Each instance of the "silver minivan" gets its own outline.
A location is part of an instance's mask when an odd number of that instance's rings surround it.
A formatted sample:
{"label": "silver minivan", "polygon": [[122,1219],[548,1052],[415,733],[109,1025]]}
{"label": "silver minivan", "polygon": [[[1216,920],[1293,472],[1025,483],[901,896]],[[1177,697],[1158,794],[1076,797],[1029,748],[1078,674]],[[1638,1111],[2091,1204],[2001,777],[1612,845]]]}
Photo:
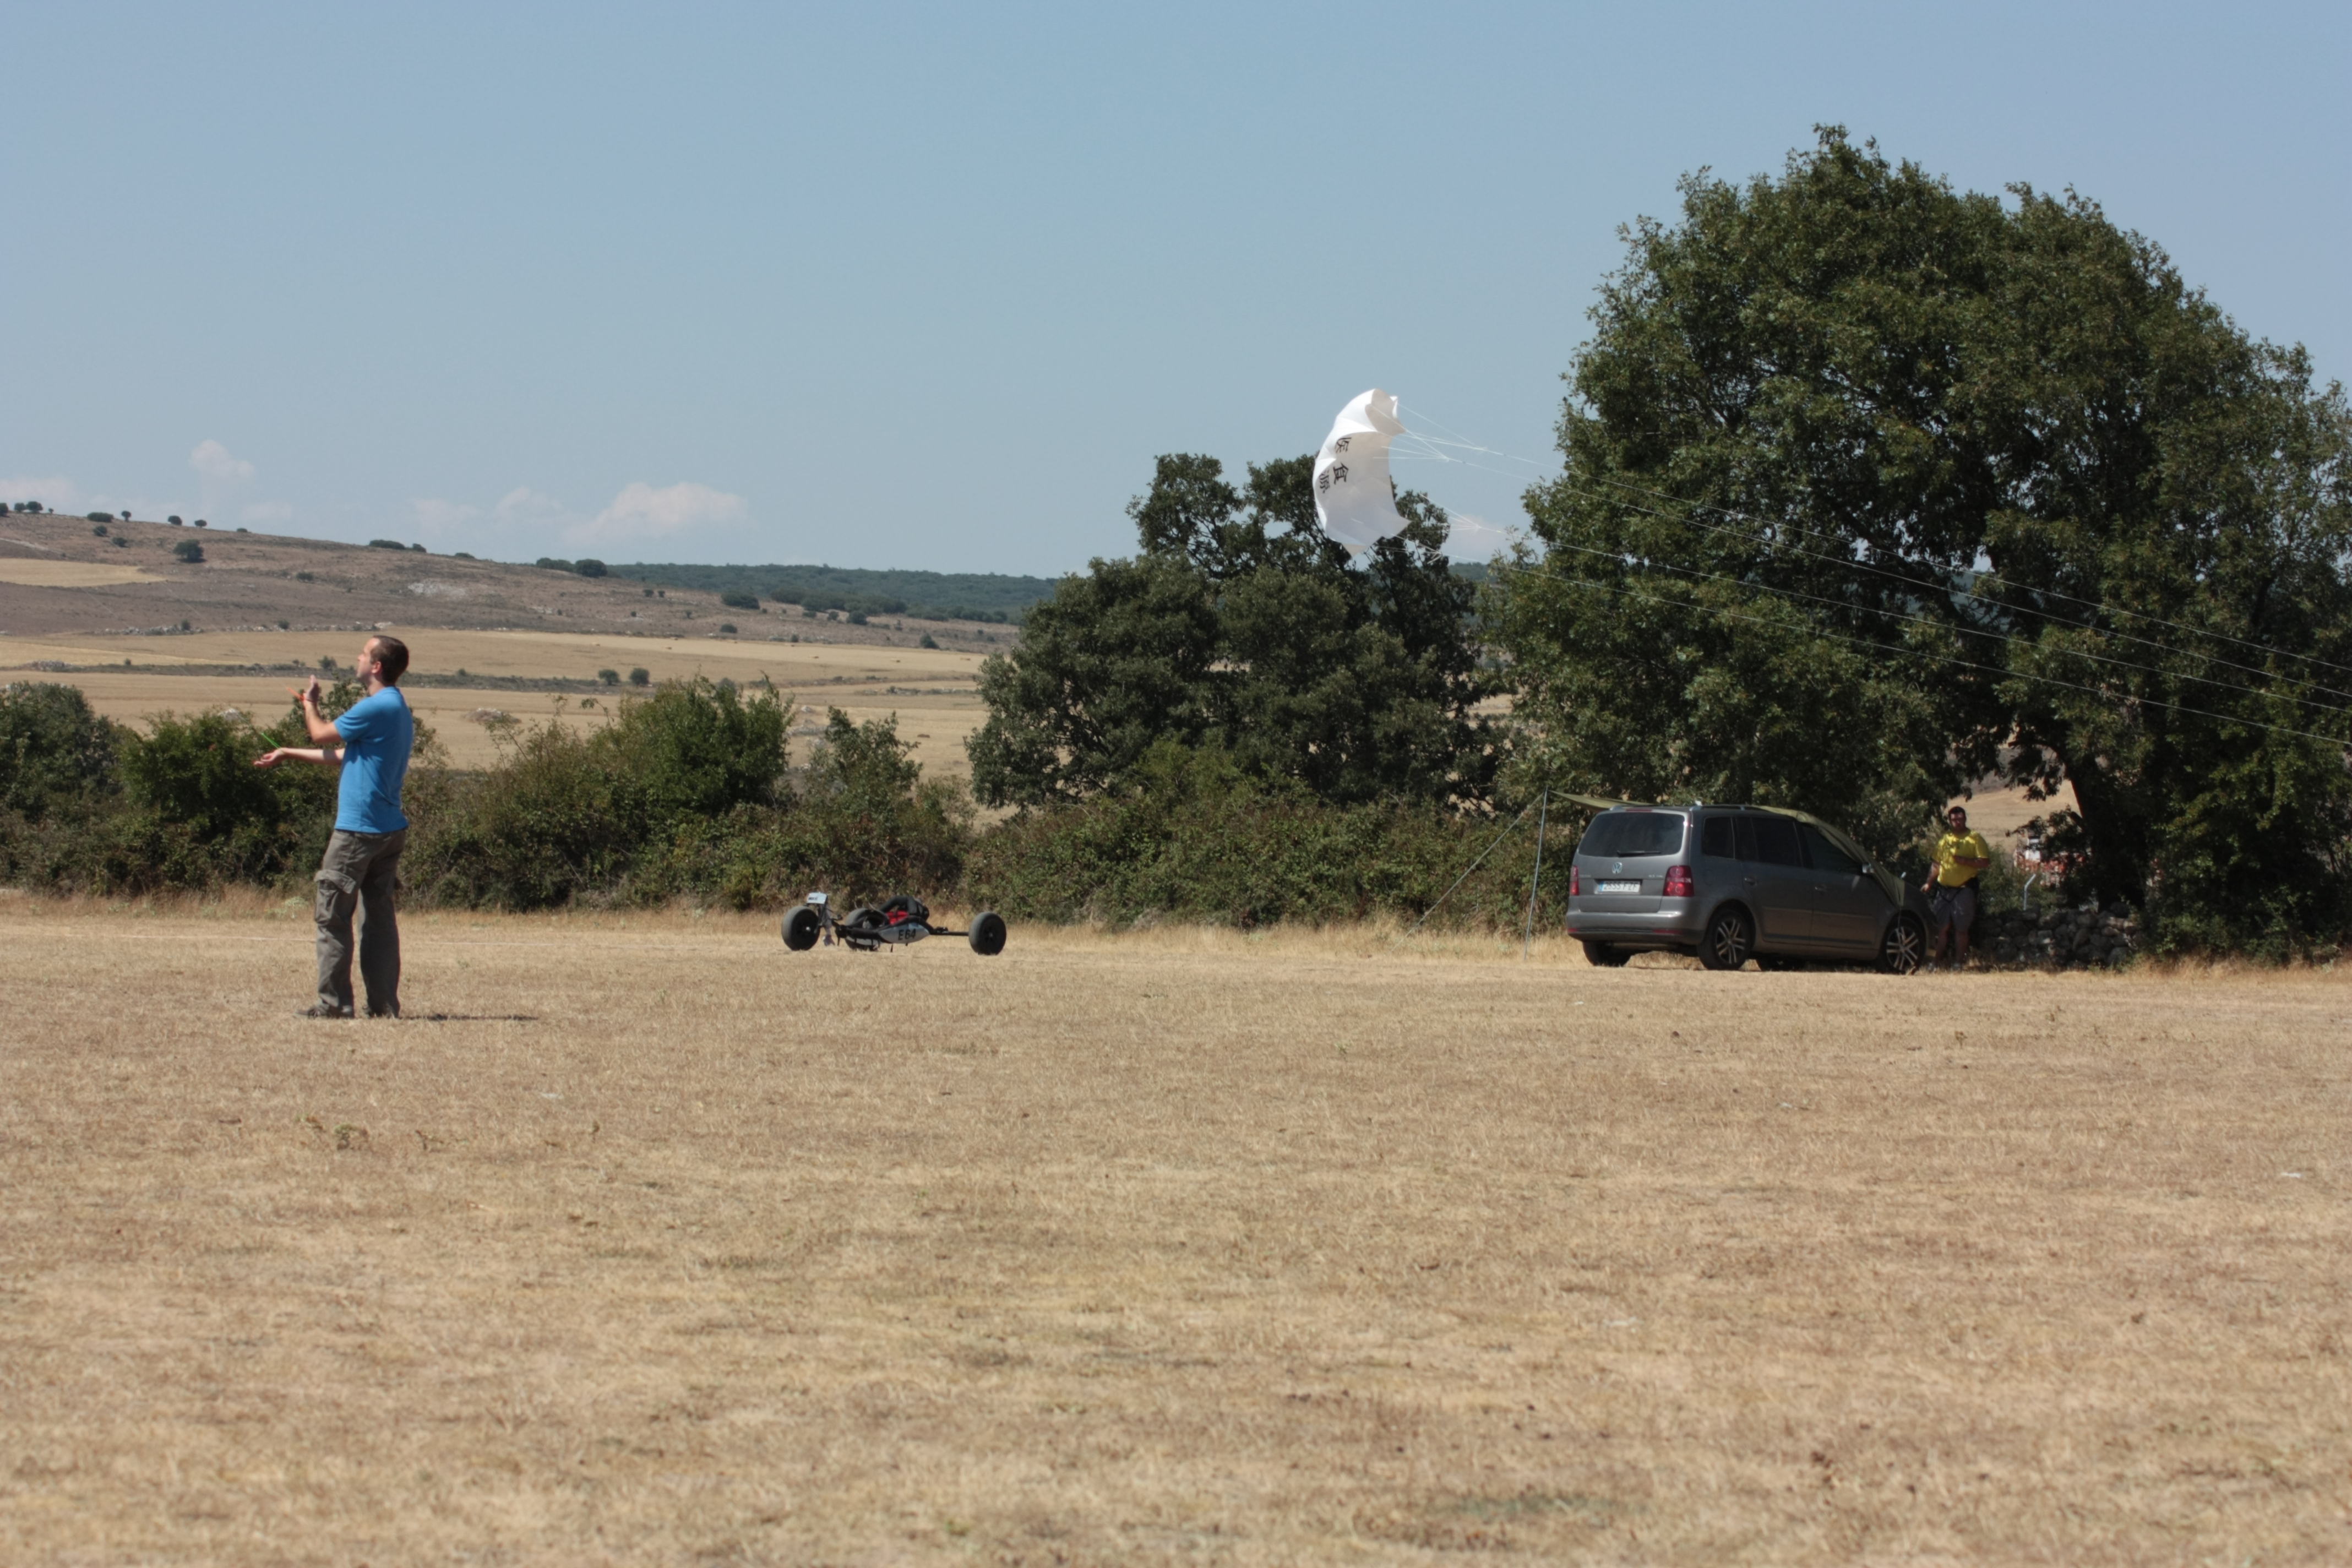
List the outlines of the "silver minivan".
{"label": "silver minivan", "polygon": [[1637,951],[1667,950],[1693,953],[1709,969],[1738,970],[1753,957],[1763,969],[1794,968],[1807,962],[1874,963],[1889,973],[1912,973],[1926,959],[1929,913],[1924,894],[1869,857],[1844,833],[1801,811],[1748,805],[1647,806],[1615,804],[1596,815],[1577,847],[1570,875],[1567,929],[1596,966],[1620,966]]}

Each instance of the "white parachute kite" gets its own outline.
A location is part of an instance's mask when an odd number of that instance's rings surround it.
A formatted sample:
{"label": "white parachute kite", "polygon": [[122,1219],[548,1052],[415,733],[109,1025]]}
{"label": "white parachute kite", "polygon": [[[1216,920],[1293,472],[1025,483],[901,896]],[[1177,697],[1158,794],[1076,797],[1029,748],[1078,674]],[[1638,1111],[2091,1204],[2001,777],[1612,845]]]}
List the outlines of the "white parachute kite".
{"label": "white parachute kite", "polygon": [[1397,510],[1388,467],[1391,439],[1406,431],[1397,416],[1397,398],[1375,388],[1351,400],[1340,412],[1315,460],[1313,478],[1318,521],[1323,531],[1355,554],[1404,530],[1408,522]]}

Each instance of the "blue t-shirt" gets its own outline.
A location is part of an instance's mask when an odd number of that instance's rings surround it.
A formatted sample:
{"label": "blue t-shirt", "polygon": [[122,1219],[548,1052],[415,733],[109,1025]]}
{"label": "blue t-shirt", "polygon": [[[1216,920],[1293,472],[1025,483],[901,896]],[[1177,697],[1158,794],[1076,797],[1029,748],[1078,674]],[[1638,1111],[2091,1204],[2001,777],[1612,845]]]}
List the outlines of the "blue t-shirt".
{"label": "blue t-shirt", "polygon": [[414,721],[397,688],[387,688],[357,702],[334,721],[344,742],[335,829],[365,834],[385,834],[404,829],[408,825],[401,807],[401,791],[414,741]]}

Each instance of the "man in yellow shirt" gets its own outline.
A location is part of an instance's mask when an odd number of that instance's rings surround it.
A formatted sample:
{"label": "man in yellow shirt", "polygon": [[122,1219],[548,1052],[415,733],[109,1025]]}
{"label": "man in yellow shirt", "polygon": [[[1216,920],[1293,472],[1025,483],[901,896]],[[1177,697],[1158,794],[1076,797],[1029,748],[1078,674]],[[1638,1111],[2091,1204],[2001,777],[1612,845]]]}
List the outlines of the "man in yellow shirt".
{"label": "man in yellow shirt", "polygon": [[1969,937],[1977,909],[1976,879],[1991,862],[1990,847],[1981,835],[1969,828],[1966,809],[1955,805],[1947,812],[1948,831],[1939,837],[1933,853],[1933,868],[1922,889],[1931,895],[1936,925],[1929,942],[1928,961],[1931,964],[1940,960],[1948,930],[1955,935],[1955,967],[1966,966]]}

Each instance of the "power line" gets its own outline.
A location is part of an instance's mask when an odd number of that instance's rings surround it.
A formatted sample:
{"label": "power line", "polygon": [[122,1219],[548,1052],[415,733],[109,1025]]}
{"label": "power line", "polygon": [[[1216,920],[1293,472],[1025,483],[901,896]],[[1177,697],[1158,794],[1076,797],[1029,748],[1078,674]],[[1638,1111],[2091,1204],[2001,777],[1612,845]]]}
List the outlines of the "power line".
{"label": "power line", "polygon": [[[1980,594],[1972,584],[1964,591],[1967,597],[2007,611],[2038,616],[2049,623],[2099,637],[2114,638],[2262,677],[2268,681],[2352,700],[2352,692],[2230,659],[2216,654],[2182,647],[2118,629],[2090,625],[2034,605],[2013,605]],[[2291,650],[2275,648],[2247,639],[2069,595],[2052,589],[2039,589],[2011,584],[2029,593],[2082,606],[2085,609],[2237,645],[2273,658],[2290,658],[2323,668],[2352,674],[2352,667]],[[1507,472],[1458,458],[1436,448],[1450,446],[1538,468],[1544,465],[1464,439],[1458,434],[1416,407],[1410,411],[1416,419],[1447,431],[1450,439],[1414,431],[1406,432],[1433,449],[1411,455],[1499,474]],[[1601,482],[1675,506],[1713,512],[1765,529],[1786,529],[1805,536],[1843,542],[1843,536],[1792,521],[1775,521],[1706,502],[1688,500],[1609,476]],[[1951,584],[1917,577],[1847,556],[1794,548],[1769,541],[1756,540],[1790,553],[1864,572],[1948,597],[1958,591]],[[1700,522],[1686,517],[1675,517],[1636,507],[1642,513],[1712,532],[1752,540],[1753,536],[1739,531]],[[1615,499],[1568,482],[1564,474],[1556,483],[1571,493],[1604,501]],[[2124,661],[2069,649],[2053,650],[2129,668],[2141,668]],[[2311,709],[2332,713],[2345,711],[2333,705],[2291,697],[2284,699]],[[2186,675],[2176,677],[2231,690],[2241,689],[2206,678]],[[1975,635],[2001,637],[2008,641],[2025,641],[2010,634],[1997,633],[1976,627],[1968,627]],[[1846,608],[1840,602],[1812,595],[1798,595]],[[1795,594],[1793,590],[1766,590]],[[1901,619],[1915,620],[1919,617],[1896,616]],[[2037,643],[2026,643],[2030,647],[2042,647]],[[1930,620],[1925,624],[1943,625]]]}
{"label": "power line", "polygon": [[[2125,617],[2200,637],[2206,637],[2231,643],[2274,657],[2293,658],[2352,675],[2352,667],[2290,650],[2273,648],[2251,640],[2109,605],[2102,601],[2085,599],[2053,589],[2032,588],[2021,584],[2011,584],[2028,592],[2060,600],[2108,615]],[[1672,504],[1714,512],[1763,528],[1785,528],[1811,537],[1840,540],[1840,535],[1791,521],[1776,521],[1709,503],[1685,500],[1612,477],[1601,479],[1603,483]],[[1920,579],[1911,578],[1848,558],[1832,556],[1819,556],[1823,559],[1875,572],[1920,586],[1933,587],[1937,591],[1948,594],[1953,591],[1948,584],[1938,585]],[[2003,606],[2005,608],[2023,608],[2029,613],[2041,615],[2049,619],[2061,619],[2050,612],[2029,606]],[[2125,637],[2132,635],[2104,628],[2083,626],[2101,635]],[[1986,598],[1970,588],[1970,597]],[[1817,552],[1801,551],[1796,553],[1818,556]],[[2197,655],[2196,657],[2218,658],[2210,655]],[[2352,696],[2352,693],[2338,692],[2335,694]],[[1987,603],[2000,603],[1988,598]],[[1576,493],[1592,494],[1589,490]],[[2251,667],[2234,666],[2242,668]]]}
{"label": "power line", "polygon": [[[1684,574],[1703,580],[1727,584],[1736,587],[1879,616],[1901,622],[1982,637],[1998,642],[2147,673],[2167,674],[2126,660],[2077,649],[2058,647],[2010,634],[1940,621],[1932,617],[1855,605],[1846,601],[1765,584],[1754,583],[1725,574],[1712,573],[1672,563],[1640,559],[1633,564]],[[2342,707],[2279,693],[2257,691],[2253,695],[2270,696],[2325,713],[2342,714],[2348,710]],[[1628,558],[1621,552],[1554,542],[1549,548],[1586,553],[1625,563]],[[2226,691],[2248,692],[2248,687],[2186,673],[2172,675],[2173,679],[2206,684]]]}
{"label": "power line", "polygon": [[[1810,629],[1813,637],[1867,649],[1914,658],[1924,658],[1944,664],[1978,670],[2004,679],[2024,680],[2083,692],[2111,701],[2137,701],[2171,712],[2203,717],[2221,722],[2316,741],[2338,747],[2352,747],[2352,740],[2230,715],[2152,698],[2129,698],[2093,686],[1872,640],[1815,627]],[[1506,563],[1500,570],[1519,574],[1540,576],[1578,587],[1731,619],[1773,624],[1766,617],[1631,590],[1526,566]]]}
{"label": "power line", "polygon": [[[2264,679],[2352,700],[2352,690],[2341,689],[2224,658],[2218,655],[2178,647],[2171,644],[2112,628],[2095,626],[2032,606],[2011,606],[1980,595],[1971,588],[1965,592],[1968,597],[2007,609],[2021,609],[2023,613],[2039,616],[2052,624],[2099,637],[2114,638],[2232,668]],[[1775,544],[1770,547],[1801,556],[1864,572],[1948,597],[1959,591],[1949,584],[1916,577],[1852,558]],[[1706,531],[1751,540],[1753,536],[1717,525],[1680,518],[1568,484],[1562,486],[1572,493],[1626,506],[1642,514]],[[1969,628],[1985,636],[2011,636],[1974,627]],[[2314,660],[2327,668],[2342,668]],[[2333,706],[2319,705],[2334,710]],[[2310,656],[2294,655],[2297,658]]]}

